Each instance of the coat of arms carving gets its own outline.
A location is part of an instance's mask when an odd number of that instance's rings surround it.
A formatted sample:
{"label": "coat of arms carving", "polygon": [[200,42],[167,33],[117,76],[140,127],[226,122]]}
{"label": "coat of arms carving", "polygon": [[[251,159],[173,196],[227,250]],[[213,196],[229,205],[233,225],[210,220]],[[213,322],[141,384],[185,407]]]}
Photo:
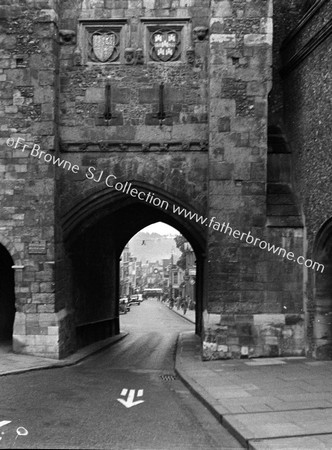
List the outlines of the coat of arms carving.
{"label": "coat of arms carving", "polygon": [[112,31],[108,31],[98,30],[91,34],[89,40],[90,47],[89,56],[92,61],[105,63],[106,62],[111,62],[116,61],[119,57],[119,46],[120,40],[118,34]]}
{"label": "coat of arms carving", "polygon": [[151,34],[150,41],[150,55],[152,60],[165,62],[170,61],[174,61],[178,59],[181,53],[180,48],[181,40],[179,34],[176,30],[168,29],[159,29]]}

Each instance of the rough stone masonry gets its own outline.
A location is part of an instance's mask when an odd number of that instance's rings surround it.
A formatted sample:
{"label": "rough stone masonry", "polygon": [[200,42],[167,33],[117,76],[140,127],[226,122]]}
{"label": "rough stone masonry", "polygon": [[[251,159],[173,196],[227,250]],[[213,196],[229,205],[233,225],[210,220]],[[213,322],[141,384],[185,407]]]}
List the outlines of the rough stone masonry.
{"label": "rough stone masonry", "polygon": [[[291,355],[302,355],[305,351],[305,331],[300,267],[238,240],[186,220],[110,190],[85,176],[89,166],[113,175],[122,183],[128,182],[139,190],[153,193],[163,201],[179,204],[191,211],[229,223],[237,229],[301,254],[303,233],[300,221],[278,223],[280,208],[270,221],[267,210],[268,158],[268,96],[272,86],[272,51],[273,21],[272,0],[74,0],[63,2],[57,0],[3,1],[0,10],[0,115],[1,119],[0,192],[0,243],[11,257],[15,273],[15,318],[13,328],[13,347],[16,352],[60,358],[91,342],[116,334],[119,330],[118,297],[119,290],[118,261],[125,243],[145,225],[162,220],[178,228],[194,246],[197,260],[197,331],[202,337],[203,359]],[[6,144],[7,138],[20,139],[81,169],[75,172],[63,169]]]}

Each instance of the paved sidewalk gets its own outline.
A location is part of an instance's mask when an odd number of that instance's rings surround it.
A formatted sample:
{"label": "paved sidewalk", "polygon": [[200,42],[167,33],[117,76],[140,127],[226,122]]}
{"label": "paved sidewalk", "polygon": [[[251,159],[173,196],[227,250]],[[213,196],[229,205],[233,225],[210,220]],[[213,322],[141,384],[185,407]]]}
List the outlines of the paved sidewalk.
{"label": "paved sidewalk", "polygon": [[[183,311],[184,310],[180,309],[178,310],[175,305],[171,311],[172,311],[180,316],[185,319],[195,324],[195,311],[193,310],[189,310],[189,308],[184,316]],[[163,305],[168,308],[169,308],[169,303],[161,302],[159,302]]]}
{"label": "paved sidewalk", "polygon": [[202,362],[200,356],[200,338],[192,333],[180,333],[177,349],[176,362],[176,372],[191,390],[233,434],[246,448],[259,450],[278,449],[296,450],[309,449],[332,449],[332,361],[317,361],[304,358],[271,358],[212,361]]}
{"label": "paved sidewalk", "polygon": [[122,333],[118,335],[95,343],[78,350],[75,354],[61,360],[52,359],[35,356],[16,354],[12,352],[11,345],[7,344],[0,344],[0,376],[21,373],[36,370],[69,366],[77,363],[89,356],[100,351],[124,338],[129,333]]}

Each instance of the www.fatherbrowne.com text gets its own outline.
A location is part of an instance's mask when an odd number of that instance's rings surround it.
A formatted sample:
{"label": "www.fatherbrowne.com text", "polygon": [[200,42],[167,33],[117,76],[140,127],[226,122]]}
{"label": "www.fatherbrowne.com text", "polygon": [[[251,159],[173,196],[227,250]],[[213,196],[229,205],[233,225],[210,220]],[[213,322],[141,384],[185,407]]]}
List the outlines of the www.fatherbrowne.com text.
{"label": "www.fatherbrowne.com text", "polygon": [[[296,257],[293,252],[289,252],[285,249],[271,244],[252,235],[250,231],[244,232],[232,228],[229,223],[221,223],[217,221],[215,217],[208,218],[193,212],[177,205],[173,204],[171,209],[169,202],[161,199],[151,192],[135,188],[131,182],[114,182],[119,178],[113,174],[105,174],[103,170],[99,171],[94,167],[91,166],[86,169],[85,174],[86,178],[97,183],[103,182],[109,188],[130,196],[144,202],[167,211],[171,210],[173,214],[180,216],[212,229],[215,231],[226,234],[234,238],[272,253],[304,266],[323,273],[324,269],[324,265],[301,256]],[[22,150],[22,152],[29,151],[31,156],[76,174],[81,170],[79,166],[67,160],[57,157],[53,154],[43,151],[38,144],[28,145],[23,138],[7,138],[7,146]]]}

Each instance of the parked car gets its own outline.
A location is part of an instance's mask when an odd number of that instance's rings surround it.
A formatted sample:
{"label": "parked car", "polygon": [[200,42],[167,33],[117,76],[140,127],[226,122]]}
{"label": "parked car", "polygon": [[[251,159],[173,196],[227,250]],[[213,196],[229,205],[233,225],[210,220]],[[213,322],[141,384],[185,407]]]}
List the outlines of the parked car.
{"label": "parked car", "polygon": [[129,304],[135,304],[139,306],[142,301],[142,295],[140,294],[134,294],[132,295],[131,295],[129,300]]}
{"label": "parked car", "polygon": [[122,298],[120,298],[119,303],[119,313],[121,314],[125,314],[130,311],[130,307],[127,296]]}

